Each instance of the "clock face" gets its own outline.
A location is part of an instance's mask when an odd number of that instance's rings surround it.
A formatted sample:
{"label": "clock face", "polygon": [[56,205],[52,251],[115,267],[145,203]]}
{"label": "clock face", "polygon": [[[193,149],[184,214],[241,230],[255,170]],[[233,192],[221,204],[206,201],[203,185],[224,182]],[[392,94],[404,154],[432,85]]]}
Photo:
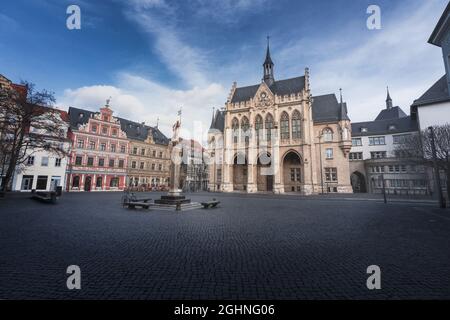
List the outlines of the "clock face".
{"label": "clock face", "polygon": [[268,95],[264,92],[263,91],[260,95],[262,99],[265,99],[267,96]]}

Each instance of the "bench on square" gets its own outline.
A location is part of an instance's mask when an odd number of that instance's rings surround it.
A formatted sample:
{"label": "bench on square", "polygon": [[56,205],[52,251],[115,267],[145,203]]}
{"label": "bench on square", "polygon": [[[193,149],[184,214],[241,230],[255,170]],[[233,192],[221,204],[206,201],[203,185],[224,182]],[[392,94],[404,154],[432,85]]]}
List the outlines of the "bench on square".
{"label": "bench on square", "polygon": [[141,201],[128,201],[123,203],[123,206],[128,208],[129,209],[133,209],[141,207],[141,208],[145,209],[149,209],[150,205],[151,204],[147,202],[152,199],[143,199],[146,201],[142,201],[142,198]]}
{"label": "bench on square", "polygon": [[214,199],[212,200],[214,201],[202,202],[201,201],[201,205],[202,205],[204,209],[208,209],[217,207],[218,203],[219,205],[220,203],[221,202]]}
{"label": "bench on square", "polygon": [[61,194],[60,190],[54,191],[37,191],[33,189],[32,192],[32,199],[55,204],[58,199],[61,195]]}

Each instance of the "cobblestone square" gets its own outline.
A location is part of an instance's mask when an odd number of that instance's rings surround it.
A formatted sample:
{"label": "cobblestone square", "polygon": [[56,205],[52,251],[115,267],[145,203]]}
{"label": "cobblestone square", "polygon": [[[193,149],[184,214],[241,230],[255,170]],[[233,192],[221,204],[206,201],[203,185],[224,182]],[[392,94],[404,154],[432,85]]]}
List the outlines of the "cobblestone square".
{"label": "cobblestone square", "polygon": [[[263,195],[202,193],[189,195],[194,201],[207,200],[214,197],[221,201],[220,208],[208,210],[201,209],[181,212],[134,210],[123,209],[120,205],[121,193],[66,193],[55,206],[37,202],[25,197],[13,196],[0,200],[0,299],[262,299],[450,299],[450,211],[435,209],[435,205],[410,202],[381,203],[381,201],[358,199]],[[368,290],[366,285],[368,265],[378,265],[381,269],[381,290]],[[81,269],[81,290],[68,290],[66,268],[70,265],[78,265]],[[161,194],[151,193],[150,197],[156,199]]]}

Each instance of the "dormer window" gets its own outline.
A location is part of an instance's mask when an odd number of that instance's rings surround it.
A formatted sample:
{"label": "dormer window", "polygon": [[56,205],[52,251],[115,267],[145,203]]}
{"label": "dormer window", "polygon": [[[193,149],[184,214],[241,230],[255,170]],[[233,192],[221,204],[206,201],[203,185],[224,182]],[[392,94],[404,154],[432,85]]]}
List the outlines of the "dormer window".
{"label": "dormer window", "polygon": [[389,125],[388,129],[391,131],[394,130],[396,130],[396,126],[394,125]]}
{"label": "dormer window", "polygon": [[79,114],[79,119],[83,118],[84,116],[84,114],[82,113]]}
{"label": "dormer window", "polygon": [[364,127],[362,129],[361,127],[361,132],[368,132],[368,129]]}

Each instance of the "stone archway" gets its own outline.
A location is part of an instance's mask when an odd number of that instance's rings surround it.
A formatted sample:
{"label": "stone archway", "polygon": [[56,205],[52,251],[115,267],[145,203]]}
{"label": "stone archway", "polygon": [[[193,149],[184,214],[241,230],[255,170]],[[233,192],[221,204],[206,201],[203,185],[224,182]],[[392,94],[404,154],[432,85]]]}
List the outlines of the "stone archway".
{"label": "stone archway", "polygon": [[271,155],[268,153],[263,153],[258,156],[257,163],[257,191],[266,191],[270,192],[273,191],[274,176],[270,169],[271,169]]}
{"label": "stone archway", "polygon": [[365,178],[363,174],[358,171],[356,171],[352,173],[350,179],[352,187],[354,193],[366,193],[367,191]]}
{"label": "stone archway", "polygon": [[233,182],[233,190],[236,191],[246,191],[247,189],[248,178],[247,165],[247,158],[242,154],[237,154],[234,158],[232,169],[233,173],[232,172]]}
{"label": "stone archway", "polygon": [[302,161],[300,156],[295,150],[289,150],[285,155],[283,159],[283,176],[282,174],[284,190],[286,192],[302,192],[302,183],[303,179],[302,166]]}

